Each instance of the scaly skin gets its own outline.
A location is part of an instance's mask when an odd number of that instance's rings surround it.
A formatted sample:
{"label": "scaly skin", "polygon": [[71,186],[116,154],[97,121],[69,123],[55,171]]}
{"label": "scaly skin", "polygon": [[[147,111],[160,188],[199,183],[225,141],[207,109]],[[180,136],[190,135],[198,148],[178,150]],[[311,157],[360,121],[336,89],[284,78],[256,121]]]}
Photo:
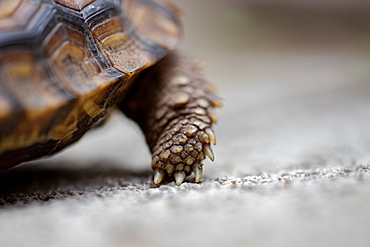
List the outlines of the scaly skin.
{"label": "scaly skin", "polygon": [[177,52],[169,55],[150,68],[140,73],[135,82],[119,106],[124,113],[138,123],[145,135],[147,142],[152,153],[152,166],[154,173],[154,183],[159,184],[166,178],[175,180],[179,186],[189,174],[194,173],[196,182],[200,181],[203,171],[203,161],[207,155],[213,162],[214,156],[210,144],[216,144],[215,136],[211,126],[218,121],[213,109],[222,105],[219,99],[215,94],[214,88],[203,79],[199,65]]}

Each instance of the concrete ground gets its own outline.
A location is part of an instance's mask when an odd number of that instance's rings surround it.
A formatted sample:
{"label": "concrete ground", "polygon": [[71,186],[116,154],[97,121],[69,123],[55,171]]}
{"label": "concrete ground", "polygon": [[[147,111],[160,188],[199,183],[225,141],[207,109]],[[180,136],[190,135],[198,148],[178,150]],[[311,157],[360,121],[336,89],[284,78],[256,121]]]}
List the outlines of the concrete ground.
{"label": "concrete ground", "polygon": [[221,1],[177,0],[186,13],[184,17],[186,37],[181,48],[206,62],[205,74],[218,87],[225,106],[218,111],[220,120],[216,128],[218,143],[215,149],[216,159],[214,163],[206,162],[204,178],[200,184],[193,183],[191,177],[179,187],[172,183],[154,187],[151,181],[150,156],[139,130],[132,122],[117,114],[103,127],[93,131],[77,144],[50,159],[34,162],[0,173],[0,246],[230,246],[370,246],[370,31],[369,5],[356,0],[347,6],[345,1],[339,1],[335,6],[316,1],[314,6],[304,2],[274,5],[272,0],[258,4],[243,0]]}

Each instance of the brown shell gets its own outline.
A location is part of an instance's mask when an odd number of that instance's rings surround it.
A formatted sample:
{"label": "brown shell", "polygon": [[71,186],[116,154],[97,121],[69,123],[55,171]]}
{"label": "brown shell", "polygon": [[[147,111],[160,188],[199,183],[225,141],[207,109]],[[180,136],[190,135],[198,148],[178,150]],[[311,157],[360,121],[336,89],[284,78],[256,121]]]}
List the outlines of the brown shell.
{"label": "brown shell", "polygon": [[122,97],[133,76],[143,69],[151,65],[175,48],[180,38],[180,31],[176,8],[166,0],[10,0],[0,1],[0,168],[6,168],[17,163],[57,151],[80,138],[87,130],[96,125],[102,120],[118,98]]}

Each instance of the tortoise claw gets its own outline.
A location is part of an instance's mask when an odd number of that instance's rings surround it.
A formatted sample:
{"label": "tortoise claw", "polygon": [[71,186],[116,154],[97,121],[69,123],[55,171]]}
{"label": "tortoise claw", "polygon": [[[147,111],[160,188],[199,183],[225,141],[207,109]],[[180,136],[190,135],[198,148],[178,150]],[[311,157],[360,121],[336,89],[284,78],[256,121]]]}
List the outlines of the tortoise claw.
{"label": "tortoise claw", "polygon": [[181,171],[180,172],[176,172],[174,175],[175,179],[177,185],[181,185],[184,180],[186,176],[185,172]]}
{"label": "tortoise claw", "polygon": [[210,128],[206,128],[205,131],[208,136],[210,140],[213,144],[214,145],[216,145],[216,139],[214,131]]}
{"label": "tortoise claw", "polygon": [[200,165],[194,165],[193,170],[195,177],[195,182],[197,182],[198,183],[202,177],[203,171],[203,167]]}
{"label": "tortoise claw", "polygon": [[165,174],[163,170],[159,169],[155,169],[154,172],[154,182],[155,184],[159,184],[163,179],[165,176]]}
{"label": "tortoise claw", "polygon": [[214,154],[209,144],[205,144],[203,147],[203,151],[206,156],[212,161],[214,161]]}

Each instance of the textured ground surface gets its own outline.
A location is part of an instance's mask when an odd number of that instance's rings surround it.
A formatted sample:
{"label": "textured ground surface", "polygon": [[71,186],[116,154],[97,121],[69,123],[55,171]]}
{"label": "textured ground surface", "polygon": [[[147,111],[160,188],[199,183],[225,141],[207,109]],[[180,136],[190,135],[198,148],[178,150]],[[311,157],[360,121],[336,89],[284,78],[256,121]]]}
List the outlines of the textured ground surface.
{"label": "textured ground surface", "polygon": [[328,5],[300,10],[300,6],[266,8],[270,5],[247,5],[242,1],[212,1],[212,12],[207,1],[186,0],[181,2],[187,12],[185,31],[187,35],[182,48],[207,61],[206,75],[219,86],[225,107],[219,111],[220,121],[216,128],[218,143],[215,163],[207,162],[203,182],[195,185],[190,177],[181,187],[170,184],[155,186],[151,183],[150,156],[137,127],[118,114],[105,126],[86,136],[81,142],[59,155],[47,160],[34,162],[0,173],[0,246],[273,246],[369,246],[370,233],[370,41],[368,12],[354,4],[351,9],[339,4],[335,7]]}

